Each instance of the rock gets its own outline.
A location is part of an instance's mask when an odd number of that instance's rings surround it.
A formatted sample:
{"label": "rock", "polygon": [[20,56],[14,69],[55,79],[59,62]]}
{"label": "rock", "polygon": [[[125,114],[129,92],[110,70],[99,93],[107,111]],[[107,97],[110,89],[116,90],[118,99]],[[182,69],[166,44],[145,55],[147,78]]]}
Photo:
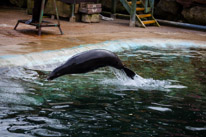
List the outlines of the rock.
{"label": "rock", "polygon": [[194,0],[194,2],[201,4],[206,4],[206,0]]}
{"label": "rock", "polygon": [[[64,3],[60,1],[56,1],[56,3],[58,11],[60,17],[70,17],[71,15],[71,10],[70,5]],[[53,0],[48,0],[47,4],[45,8],[45,12],[43,13],[51,15],[56,15],[56,12],[54,7]]]}
{"label": "rock", "polygon": [[182,6],[175,1],[177,0],[160,0],[156,7],[155,8],[155,16],[159,16],[157,17],[162,18],[170,20],[176,20],[180,17],[176,16],[180,14],[179,13],[182,7],[180,7]]}
{"label": "rock", "polygon": [[91,23],[96,23],[100,22],[100,15],[98,14],[83,14],[82,17],[82,22]]}
{"label": "rock", "polygon": [[31,14],[30,15],[32,14],[32,10],[34,6],[34,0],[27,0],[27,14]]}
{"label": "rock", "polygon": [[27,4],[27,0],[9,0],[11,4],[15,5],[16,6],[21,8],[25,8]]}
{"label": "rock", "polygon": [[[99,0],[99,3],[103,4],[102,5],[102,7],[104,11],[108,11],[111,12],[112,10],[111,6],[112,8],[112,0]],[[117,6],[116,9],[117,13],[123,13],[128,14],[128,13],[124,7],[123,7],[122,3],[118,0],[117,2]]]}
{"label": "rock", "polygon": [[196,6],[188,9],[184,9],[182,12],[182,14],[186,20],[190,23],[202,25],[206,25],[206,8],[204,7],[202,7]]}
{"label": "rock", "polygon": [[159,8],[163,11],[174,15],[177,14],[180,8],[180,6],[177,2],[176,4],[176,0],[160,0],[160,1],[157,6],[157,8]]}
{"label": "rock", "polygon": [[176,0],[176,1],[185,7],[190,7],[193,3],[194,0]]}
{"label": "rock", "polygon": [[206,5],[206,0],[175,0],[186,8],[190,7],[197,4],[203,5],[202,4]]}
{"label": "rock", "polygon": [[[70,17],[71,15],[71,10],[70,5],[64,3],[60,1],[57,1],[56,3],[58,11],[60,17]],[[53,0],[48,0],[48,1],[45,8],[44,14],[52,15],[56,15],[56,13],[54,7]],[[32,14],[32,10],[34,6],[34,0],[27,0],[27,12],[28,14]]]}

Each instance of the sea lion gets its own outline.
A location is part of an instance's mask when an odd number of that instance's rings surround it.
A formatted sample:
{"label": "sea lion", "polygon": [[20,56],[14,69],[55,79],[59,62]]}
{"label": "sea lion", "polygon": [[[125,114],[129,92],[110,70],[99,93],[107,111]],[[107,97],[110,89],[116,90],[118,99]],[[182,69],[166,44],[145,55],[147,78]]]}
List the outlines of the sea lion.
{"label": "sea lion", "polygon": [[68,74],[73,74],[86,73],[90,71],[92,71],[101,67],[103,67],[110,66],[120,70],[123,70],[126,74],[126,75],[132,79],[133,79],[136,74],[131,70],[125,67],[122,63],[118,56],[116,55],[112,52],[107,50],[99,49],[93,49],[95,50],[91,50],[80,53],[73,56],[69,59],[66,62],[66,63],[58,67],[52,71],[48,78],[48,80],[52,80],[58,77]]}

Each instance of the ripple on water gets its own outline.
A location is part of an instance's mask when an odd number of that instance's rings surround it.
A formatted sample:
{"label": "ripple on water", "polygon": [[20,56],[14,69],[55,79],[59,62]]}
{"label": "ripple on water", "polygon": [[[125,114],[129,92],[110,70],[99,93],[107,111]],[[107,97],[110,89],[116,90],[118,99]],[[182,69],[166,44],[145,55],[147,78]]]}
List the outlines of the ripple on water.
{"label": "ripple on water", "polygon": [[148,108],[154,110],[164,112],[168,111],[172,111],[170,108],[160,107],[149,106]]}
{"label": "ripple on water", "polygon": [[56,136],[54,137],[63,136],[67,136],[64,134],[59,132],[51,131],[53,130],[43,129],[33,129],[35,130],[31,130],[31,134],[39,136],[49,137],[53,137]]}
{"label": "ripple on water", "polygon": [[123,63],[133,70],[137,73],[134,80],[129,79],[122,71],[110,70],[106,68],[97,70],[93,72],[82,74],[64,76],[53,81],[46,81],[47,72],[38,71],[21,68],[12,68],[0,70],[0,130],[1,136],[17,137],[36,136],[126,136],[193,136],[204,135],[205,131],[206,116],[205,109],[205,71],[205,59],[203,49],[201,55],[199,51],[187,49],[182,50],[174,49],[158,49],[142,48],[141,50],[119,53]]}
{"label": "ripple on water", "polygon": [[196,131],[206,131],[206,127],[196,127],[187,126],[185,127],[187,130]]}

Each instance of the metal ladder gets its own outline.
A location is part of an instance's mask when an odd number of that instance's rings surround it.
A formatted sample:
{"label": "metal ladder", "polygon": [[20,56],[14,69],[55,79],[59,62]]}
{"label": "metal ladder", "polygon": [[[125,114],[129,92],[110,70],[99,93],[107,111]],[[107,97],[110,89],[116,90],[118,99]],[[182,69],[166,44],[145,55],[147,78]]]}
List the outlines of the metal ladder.
{"label": "metal ladder", "polygon": [[136,23],[137,25],[137,26],[146,28],[147,25],[155,25],[159,27],[160,26],[156,19],[153,16],[154,4],[154,0],[145,0],[145,2],[144,2],[141,0],[133,0],[129,1],[125,0],[120,0],[120,1],[123,5],[127,11],[130,15],[130,26],[135,26]]}

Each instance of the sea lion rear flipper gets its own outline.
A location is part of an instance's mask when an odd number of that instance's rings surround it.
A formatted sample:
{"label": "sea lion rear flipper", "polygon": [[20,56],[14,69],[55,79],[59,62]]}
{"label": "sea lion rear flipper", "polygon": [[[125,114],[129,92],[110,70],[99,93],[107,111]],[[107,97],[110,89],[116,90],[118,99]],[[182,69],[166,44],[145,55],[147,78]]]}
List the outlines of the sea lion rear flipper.
{"label": "sea lion rear flipper", "polygon": [[126,75],[132,79],[134,79],[134,77],[136,74],[131,70],[125,67],[122,69],[125,71]]}

